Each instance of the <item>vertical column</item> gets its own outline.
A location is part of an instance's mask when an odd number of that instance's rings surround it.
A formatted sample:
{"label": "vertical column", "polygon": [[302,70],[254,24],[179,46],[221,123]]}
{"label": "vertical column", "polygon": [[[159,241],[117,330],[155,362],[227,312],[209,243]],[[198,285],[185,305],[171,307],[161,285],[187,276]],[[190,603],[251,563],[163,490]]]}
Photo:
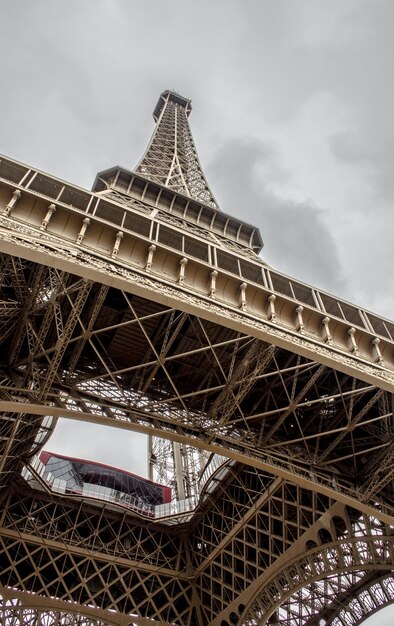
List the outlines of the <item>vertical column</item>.
{"label": "vertical column", "polygon": [[273,321],[277,320],[276,319],[276,315],[275,306],[276,296],[275,294],[271,294],[268,299],[268,320]]}
{"label": "vertical column", "polygon": [[82,243],[83,240],[85,236],[86,231],[90,223],[90,218],[87,217],[83,219],[81,228],[77,238],[76,243],[78,244]]}
{"label": "vertical column", "polygon": [[178,283],[179,285],[183,285],[185,276],[186,267],[188,263],[188,259],[186,258],[182,258],[179,263],[179,270]]}
{"label": "vertical column", "polygon": [[56,205],[54,204],[50,204],[47,211],[46,215],[41,224],[40,229],[41,230],[46,230],[47,226],[51,219],[53,214],[56,212]]}
{"label": "vertical column", "polygon": [[8,216],[9,215],[16,204],[21,197],[21,193],[19,189],[16,189],[13,193],[11,198],[9,202],[4,210],[4,214]]}
{"label": "vertical column", "polygon": [[149,246],[148,250],[148,254],[146,263],[145,267],[145,271],[150,272],[151,270],[153,259],[154,254],[156,251],[156,246],[153,244]]}
{"label": "vertical column", "polygon": [[118,254],[119,250],[120,244],[124,236],[123,232],[119,231],[116,236],[116,238],[114,246],[111,254],[111,258],[116,258]]}
{"label": "vertical column", "polygon": [[244,282],[239,286],[240,294],[240,307],[242,311],[246,311],[247,300],[246,297],[247,284]]}
{"label": "vertical column", "polygon": [[210,274],[210,287],[209,296],[214,299],[215,298],[216,288],[216,281],[218,276],[218,272],[217,270],[213,270]]}

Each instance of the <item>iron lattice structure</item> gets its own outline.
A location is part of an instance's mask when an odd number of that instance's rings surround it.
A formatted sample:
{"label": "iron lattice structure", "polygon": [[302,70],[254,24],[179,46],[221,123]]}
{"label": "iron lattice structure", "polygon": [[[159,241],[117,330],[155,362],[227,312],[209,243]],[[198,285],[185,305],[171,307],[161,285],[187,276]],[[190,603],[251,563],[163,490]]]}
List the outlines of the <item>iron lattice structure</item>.
{"label": "iron lattice structure", "polygon": [[[255,626],[280,623],[289,626],[354,625],[394,599],[393,553],[394,495],[393,391],[394,387],[393,323],[271,269],[257,256],[263,246],[258,229],[218,210],[202,173],[188,127],[189,101],[172,92],[164,92],[155,111],[157,127],[147,152],[135,173],[116,166],[98,175],[91,193],[5,157],[0,162],[0,411],[0,596],[2,624],[116,625]],[[73,493],[62,480],[50,476],[37,456],[61,416],[144,433],[152,440],[151,465],[174,486],[178,498],[170,503],[140,507],[118,491]]]}
{"label": "iron lattice structure", "polygon": [[212,207],[218,208],[216,201],[207,183],[199,162],[193,139],[188,122],[188,117],[191,111],[191,101],[184,98],[175,92],[165,91],[161,95],[153,114],[157,125],[147,150],[136,169],[147,178],[171,189]]}

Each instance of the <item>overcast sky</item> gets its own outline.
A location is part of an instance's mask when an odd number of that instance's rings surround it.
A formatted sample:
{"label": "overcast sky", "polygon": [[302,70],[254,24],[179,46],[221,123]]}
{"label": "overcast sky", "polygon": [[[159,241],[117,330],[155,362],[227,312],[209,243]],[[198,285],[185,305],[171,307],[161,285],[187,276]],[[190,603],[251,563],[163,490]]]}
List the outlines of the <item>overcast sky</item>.
{"label": "overcast sky", "polygon": [[[154,126],[151,114],[161,90],[171,88],[192,99],[191,126],[206,178],[223,210],[259,226],[265,243],[263,258],[278,269],[386,316],[393,318],[394,89],[392,64],[394,53],[394,4],[392,0],[170,0],[34,0],[0,0],[0,66],[1,78],[0,119],[0,152],[89,189],[97,171],[119,164],[132,169],[142,156]],[[96,446],[91,453],[82,430],[78,449],[65,430],[60,434],[64,451],[90,456],[101,447],[105,459],[110,447],[98,429],[88,439]],[[117,463],[141,470],[143,447],[123,437]]]}

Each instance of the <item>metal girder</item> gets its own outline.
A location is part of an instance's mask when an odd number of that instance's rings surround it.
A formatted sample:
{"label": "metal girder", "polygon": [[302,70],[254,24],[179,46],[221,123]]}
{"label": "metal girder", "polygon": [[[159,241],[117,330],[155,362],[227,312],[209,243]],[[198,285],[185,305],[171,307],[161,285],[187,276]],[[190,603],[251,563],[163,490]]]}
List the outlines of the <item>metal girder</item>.
{"label": "metal girder", "polygon": [[[182,395],[178,386],[172,381],[169,388],[177,392],[173,402],[157,398],[120,385],[120,377],[116,375],[116,384],[106,374],[103,379],[95,376],[94,381],[84,381],[69,388],[61,385],[41,408],[30,405],[29,410],[56,415],[71,416],[133,429],[157,436],[162,435],[175,441],[222,454],[270,470],[274,473],[311,485],[337,496],[353,498],[354,507],[361,506],[362,485],[347,483],[340,478],[341,459],[347,457],[343,453],[351,446],[350,433],[332,454],[331,463],[326,470],[324,466],[305,467],[305,463],[314,452],[316,438],[331,441],[340,432],[349,431],[347,404],[364,398],[366,403],[373,399],[369,407],[371,415],[364,416],[364,420],[357,423],[357,428],[363,429],[372,421],[384,420],[387,415],[380,415],[379,396],[371,386],[353,388],[353,381],[345,379],[331,399],[336,407],[335,422],[338,427],[331,429],[331,413],[327,416],[325,407],[327,403],[326,386],[333,383],[324,378],[322,389],[315,385],[314,395],[305,400],[305,386],[311,391],[310,379],[316,380],[297,364],[295,370],[289,370],[286,358],[284,372],[275,368],[261,376],[256,383],[263,386],[255,391],[259,399],[264,401],[265,380],[277,378],[277,391],[270,387],[268,398],[274,408],[248,417],[249,425],[245,430],[239,423],[222,426],[214,419],[197,409],[203,401],[202,394],[196,396]],[[282,426],[280,443],[282,447],[286,444],[286,455],[272,447],[266,450],[258,445],[262,423],[273,423],[298,410],[298,421],[301,427],[304,421],[308,430],[300,433],[302,437],[295,437],[295,422]],[[352,459],[363,465],[362,455],[374,454],[376,446],[369,436],[357,439],[359,448],[351,453]],[[290,394],[294,391],[295,371],[300,379],[297,383],[303,391],[296,397],[301,401],[295,404]],[[307,415],[314,415],[323,412],[323,419],[318,432]],[[171,358],[167,357],[166,371],[162,379],[164,384],[171,376]],[[290,387],[288,394],[282,389],[286,376]],[[311,451],[300,448],[299,441],[305,446],[312,446]],[[278,406],[278,400],[288,402],[288,406]],[[9,405],[3,403],[2,407],[11,406],[18,408],[16,403]],[[194,409],[188,404],[198,402]],[[212,397],[212,393],[209,388],[206,393]],[[176,355],[177,368],[180,356]],[[335,466],[338,457],[339,466]]]}
{"label": "metal girder", "polygon": [[[11,398],[16,387],[26,385],[26,399],[45,400],[57,375],[60,363],[88,298],[91,286],[89,282],[78,279],[67,286],[66,282],[70,277],[51,268],[47,273],[40,265],[31,272],[27,297],[20,304],[24,311],[21,317],[18,330],[11,344],[9,367],[13,377],[2,390],[2,397]],[[1,416],[1,431],[4,439],[0,444],[1,453],[0,470],[2,477],[2,489],[12,479],[12,475],[34,454],[37,448],[42,446],[54,427],[55,421],[23,413],[8,412]],[[16,281],[15,294],[19,291],[21,280]],[[20,268],[22,263],[14,263],[12,268]],[[44,301],[40,301],[39,294],[44,291]],[[20,356],[22,350],[24,355]]]}
{"label": "metal girder", "polygon": [[[378,401],[385,395],[383,390],[378,390],[370,400],[364,404],[360,411],[353,417],[349,421],[349,426],[348,431],[353,430],[355,426],[359,423],[372,407]],[[344,431],[337,436],[334,440],[324,451],[319,457],[319,461],[324,463],[324,459],[326,459],[335,448],[346,435],[346,432]]]}
{"label": "metal girder", "polygon": [[242,360],[238,362],[237,367],[228,380],[225,387],[216,399],[209,410],[209,414],[213,417],[217,417],[220,425],[225,425],[237,409],[239,410],[242,401],[256,382],[256,377],[263,373],[274,357],[276,350],[274,346],[267,346],[262,341],[254,340]]}
{"label": "metal girder", "polygon": [[[363,498],[366,500],[370,500],[377,494],[387,485],[393,482],[394,476],[394,446],[392,440],[387,449],[383,453],[379,455],[379,463],[365,485],[363,491]],[[369,475],[367,471],[365,475]]]}
{"label": "metal girder", "polygon": [[[321,319],[323,312],[311,307],[301,326],[296,315],[290,327],[288,321],[293,319],[297,303],[286,297],[281,303],[283,295],[274,293],[267,287],[250,285],[252,302],[262,302],[262,306],[248,308],[244,301],[240,302],[239,294],[240,286],[246,285],[233,276],[228,276],[222,271],[224,279],[232,285],[217,297],[217,288],[212,287],[211,267],[203,265],[196,281],[192,278],[186,284],[180,273],[187,257],[180,258],[178,253],[153,245],[159,268],[154,273],[148,267],[149,281],[144,272],[135,272],[134,265],[141,265],[141,257],[126,262],[117,255],[116,262],[110,255],[93,254],[87,249],[78,250],[74,244],[46,235],[45,241],[41,242],[42,232],[36,233],[32,224],[13,232],[14,222],[9,218],[0,217],[3,228],[0,234],[0,250],[47,265],[50,251],[51,265],[60,269],[67,268],[69,272],[77,272],[86,279],[94,280],[145,296],[153,301],[169,304],[186,312],[199,315],[281,347],[286,348],[330,366],[334,365],[339,370],[392,391],[394,384],[394,366],[391,334],[394,330],[387,320],[378,320],[383,328],[381,336],[375,336],[368,325],[357,327],[356,335],[346,319],[336,319],[327,336],[327,316]],[[357,337],[361,349],[353,347]],[[360,311],[360,319],[366,319],[366,313]],[[141,253],[141,243],[136,249]],[[324,329],[317,333],[316,327]],[[113,236],[109,231],[106,238]],[[164,263],[170,266],[162,269]],[[74,235],[70,231],[69,240]],[[133,240],[130,236],[130,246]]]}
{"label": "metal girder", "polygon": [[81,604],[73,603],[52,598],[48,599],[29,593],[6,588],[0,585],[0,617],[1,623],[7,626],[19,626],[29,624],[44,626],[172,626],[167,622],[154,620],[150,618],[117,614],[112,611],[108,611]]}
{"label": "metal girder", "polygon": [[50,390],[54,377],[56,374],[63,356],[83,308],[88,298],[92,284],[85,280],[78,292],[77,296],[72,304],[72,308],[64,327],[57,325],[58,336],[54,353],[51,359],[49,367],[45,375],[40,391],[40,398],[45,397]]}
{"label": "metal girder", "polygon": [[[20,488],[5,499],[0,528],[0,547],[1,581],[3,585],[78,603],[115,611],[119,615],[130,613],[143,617],[147,616],[170,623],[177,620],[190,625],[193,613],[193,603],[187,563],[187,546],[183,534],[169,529],[164,530],[127,515],[120,515],[107,510],[88,507],[66,500],[60,500]],[[177,610],[177,596],[180,604]]]}
{"label": "metal girder", "polygon": [[[186,624],[224,624],[239,623],[264,624],[279,610],[284,624],[301,625],[305,617],[326,617],[328,611],[337,608],[335,588],[343,600],[349,597],[355,584],[368,574],[371,580],[392,569],[394,541],[389,527],[309,491],[241,466],[232,466],[197,511],[193,525],[163,528],[126,514],[69,500],[55,498],[19,487],[4,500],[0,524],[0,560],[3,584],[29,590],[51,597],[56,586],[59,599],[88,604],[101,610],[116,609],[114,620],[123,620],[127,606],[139,619],[148,614],[167,624],[175,619]],[[301,586],[304,590],[302,607],[296,603]],[[177,583],[177,594],[168,582]],[[121,581],[129,586],[127,594]],[[299,615],[294,617],[298,605]]]}
{"label": "metal girder", "polygon": [[188,122],[188,118],[191,108],[190,100],[186,100],[173,92],[167,91],[161,94],[156,110],[161,111],[156,114],[155,119],[157,125],[147,150],[136,168],[136,172],[140,172],[146,178],[213,207],[217,208],[217,204],[204,176],[198,157]]}
{"label": "metal girder", "polygon": [[[261,581],[254,583],[255,597],[243,605],[242,622],[259,626],[277,623],[290,626],[304,624],[316,626],[323,620],[327,624],[343,625],[340,620],[335,621],[335,616],[344,607],[351,607],[356,590],[365,587],[366,582],[370,585],[379,584],[381,575],[393,571],[394,541],[392,529],[376,524],[375,520],[364,516],[356,521],[351,522],[351,512],[334,505],[328,516],[318,520],[290,550],[287,558],[280,558],[270,574],[264,574]],[[363,611],[364,619],[369,611]]]}
{"label": "metal girder", "polygon": [[18,324],[14,337],[9,350],[9,361],[11,368],[18,359],[22,344],[25,340],[26,333],[28,332],[28,325],[30,317],[35,309],[37,300],[39,296],[39,292],[44,291],[46,295],[46,289],[43,288],[48,270],[45,266],[35,265],[30,273],[29,280],[29,292],[28,297],[20,301],[21,309],[21,313],[19,317]]}
{"label": "metal girder", "polygon": [[[191,463],[194,459],[193,450],[189,451],[187,445],[180,449],[180,444],[155,437],[149,437],[148,448],[148,459],[151,478],[155,477],[158,482],[173,486],[176,499],[184,499],[187,494],[191,496],[194,490],[190,488],[190,482],[195,482],[193,475],[197,472],[192,472]],[[187,319],[187,314],[183,313],[179,315],[174,309],[170,316],[157,362],[149,372],[146,378],[141,377],[139,387],[142,392],[146,392],[161,367],[161,363],[165,358]]]}
{"label": "metal girder", "polygon": [[97,295],[94,299],[91,306],[91,310],[88,315],[88,323],[86,329],[85,327],[84,335],[75,346],[73,352],[70,357],[67,369],[67,377],[69,381],[72,378],[74,371],[77,366],[79,359],[81,355],[98,316],[104,303],[106,297],[110,288],[105,285],[101,285]]}
{"label": "metal girder", "polygon": [[[394,576],[390,573],[377,578],[367,579],[364,584],[359,584],[347,598],[341,598],[336,601],[333,613],[326,622],[330,626],[346,626],[351,623],[357,626],[364,622],[367,618],[381,609],[394,602]],[[312,621],[308,621],[307,626],[314,626]]]}

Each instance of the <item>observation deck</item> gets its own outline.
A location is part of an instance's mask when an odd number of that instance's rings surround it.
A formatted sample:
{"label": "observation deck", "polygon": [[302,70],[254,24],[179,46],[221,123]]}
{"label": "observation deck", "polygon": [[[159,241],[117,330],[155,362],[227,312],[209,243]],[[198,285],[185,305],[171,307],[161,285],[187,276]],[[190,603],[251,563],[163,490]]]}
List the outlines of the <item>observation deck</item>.
{"label": "observation deck", "polygon": [[198,505],[204,501],[204,494],[209,494],[227,474],[228,470],[235,463],[219,455],[213,455],[206,464],[198,485],[198,494],[182,500],[171,500],[171,488],[126,471],[108,465],[44,451],[32,459],[22,472],[22,476],[33,488],[50,493],[61,495],[76,501],[88,501],[98,507],[112,508],[116,511],[125,510],[134,515],[172,525],[186,522],[191,520]]}
{"label": "observation deck", "polygon": [[167,102],[172,102],[178,105],[184,109],[188,117],[192,110],[191,100],[186,98],[182,96],[178,93],[174,91],[170,90],[166,90],[161,94],[153,112],[153,117],[156,123],[158,122],[161,113],[163,109]]}

